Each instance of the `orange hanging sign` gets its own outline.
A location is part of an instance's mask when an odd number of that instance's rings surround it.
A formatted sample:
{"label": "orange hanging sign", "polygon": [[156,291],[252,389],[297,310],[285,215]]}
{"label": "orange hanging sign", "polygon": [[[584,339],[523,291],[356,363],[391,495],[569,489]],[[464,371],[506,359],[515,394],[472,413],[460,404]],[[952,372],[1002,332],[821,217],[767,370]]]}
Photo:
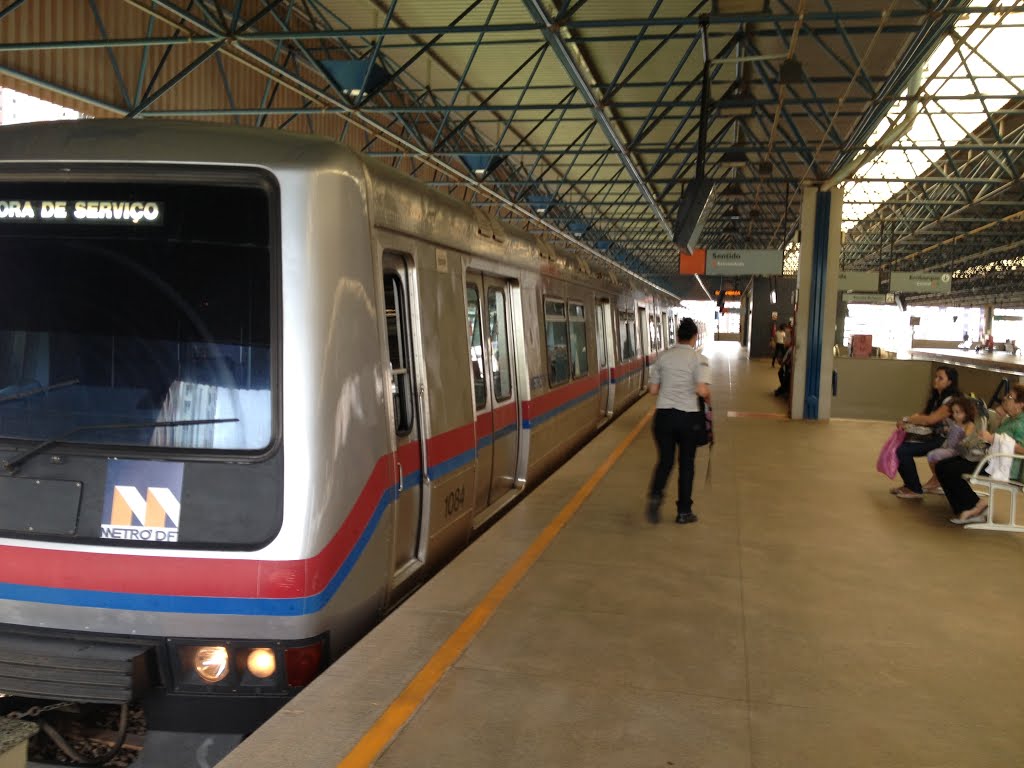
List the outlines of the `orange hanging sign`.
{"label": "orange hanging sign", "polygon": [[684,275],[691,274],[695,275],[704,274],[705,268],[706,253],[705,249],[700,248],[694,249],[692,253],[688,252],[685,248],[681,248],[679,256],[679,273]]}

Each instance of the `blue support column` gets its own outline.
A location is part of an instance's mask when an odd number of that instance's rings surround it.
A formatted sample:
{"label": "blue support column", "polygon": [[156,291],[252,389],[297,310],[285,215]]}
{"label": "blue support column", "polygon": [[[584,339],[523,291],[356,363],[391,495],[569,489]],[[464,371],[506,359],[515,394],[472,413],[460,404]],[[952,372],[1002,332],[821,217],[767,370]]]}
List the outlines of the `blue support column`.
{"label": "blue support column", "polygon": [[826,298],[825,288],[828,259],[828,246],[829,234],[828,225],[831,202],[831,196],[826,192],[816,192],[814,209],[815,225],[811,257],[811,277],[810,294],[807,298],[808,306],[806,359],[806,381],[803,408],[803,419],[817,420],[819,416],[819,396],[821,381],[822,348],[824,336],[824,305]]}
{"label": "blue support column", "polygon": [[833,351],[838,284],[838,269],[841,235],[842,193],[837,190],[822,191],[817,188],[804,189],[801,222],[801,249],[798,279],[798,302],[796,320],[796,337],[797,345],[792,384],[791,417],[795,419],[826,420],[830,417],[833,382]]}

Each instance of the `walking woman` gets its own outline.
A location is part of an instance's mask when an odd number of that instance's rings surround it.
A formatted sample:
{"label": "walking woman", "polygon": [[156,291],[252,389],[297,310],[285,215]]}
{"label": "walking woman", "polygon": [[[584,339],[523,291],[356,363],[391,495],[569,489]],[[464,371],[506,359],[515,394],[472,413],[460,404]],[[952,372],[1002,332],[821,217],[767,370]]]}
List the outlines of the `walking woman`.
{"label": "walking woman", "polygon": [[700,436],[706,427],[698,396],[710,401],[710,372],[707,358],[696,350],[698,327],[692,319],[684,318],[678,327],[677,336],[679,344],[663,353],[652,368],[648,391],[657,396],[653,430],[658,452],[658,461],[653,474],[646,507],[647,519],[652,523],[659,522],[662,497],[678,449],[679,478],[676,522],[680,524],[692,523],[699,520],[692,510],[692,494],[695,454]]}
{"label": "walking woman", "polygon": [[923,497],[923,489],[918,475],[915,459],[942,445],[944,441],[943,424],[951,416],[950,403],[953,398],[960,396],[957,370],[950,366],[939,366],[934,373],[932,390],[923,411],[904,418],[896,425],[907,432],[905,440],[897,450],[898,470],[904,485],[890,491],[900,499],[919,499]]}

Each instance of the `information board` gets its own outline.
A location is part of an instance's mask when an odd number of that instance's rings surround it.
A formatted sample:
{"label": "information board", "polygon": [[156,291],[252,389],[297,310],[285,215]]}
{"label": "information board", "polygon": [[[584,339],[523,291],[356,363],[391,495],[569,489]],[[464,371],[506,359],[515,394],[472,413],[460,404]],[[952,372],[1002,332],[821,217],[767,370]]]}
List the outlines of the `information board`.
{"label": "information board", "polygon": [[705,275],[781,275],[783,264],[783,252],[778,250],[762,249],[708,249],[706,258]]}
{"label": "information board", "polygon": [[951,293],[951,277],[950,273],[924,272],[892,272],[890,278],[890,290],[894,292],[917,293]]}
{"label": "information board", "polygon": [[840,295],[842,300],[848,304],[869,304],[890,305],[895,304],[895,296],[891,293],[846,292]]}
{"label": "information board", "polygon": [[879,276],[877,271],[873,272],[863,272],[841,271],[838,274],[838,289],[841,291],[854,291],[877,292],[879,285]]}

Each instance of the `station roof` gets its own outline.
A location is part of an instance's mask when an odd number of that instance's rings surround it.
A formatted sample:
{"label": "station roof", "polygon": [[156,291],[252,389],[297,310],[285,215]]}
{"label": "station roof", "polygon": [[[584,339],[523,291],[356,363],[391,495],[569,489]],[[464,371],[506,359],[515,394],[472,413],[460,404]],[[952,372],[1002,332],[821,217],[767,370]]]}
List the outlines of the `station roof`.
{"label": "station roof", "polygon": [[[706,297],[696,278],[678,275],[679,240],[698,247],[784,249],[799,239],[801,189],[808,184],[845,184],[848,198],[871,205],[849,206],[841,258],[845,270],[880,270],[885,290],[888,271],[948,271],[954,275],[952,294],[918,298],[940,304],[1024,301],[1022,171],[1024,58],[985,56],[994,39],[1011,35],[1024,44],[1023,0],[632,0],[92,0],[69,7],[55,0],[13,0],[0,10],[0,81],[104,116],[189,117],[320,133],[342,140],[435,186],[596,260],[609,260],[685,298]],[[927,159],[898,176],[865,162],[895,152]],[[929,139],[905,132],[913,118],[936,127]],[[949,117],[968,128],[951,140],[941,122]],[[886,179],[885,195],[866,184]]]}

